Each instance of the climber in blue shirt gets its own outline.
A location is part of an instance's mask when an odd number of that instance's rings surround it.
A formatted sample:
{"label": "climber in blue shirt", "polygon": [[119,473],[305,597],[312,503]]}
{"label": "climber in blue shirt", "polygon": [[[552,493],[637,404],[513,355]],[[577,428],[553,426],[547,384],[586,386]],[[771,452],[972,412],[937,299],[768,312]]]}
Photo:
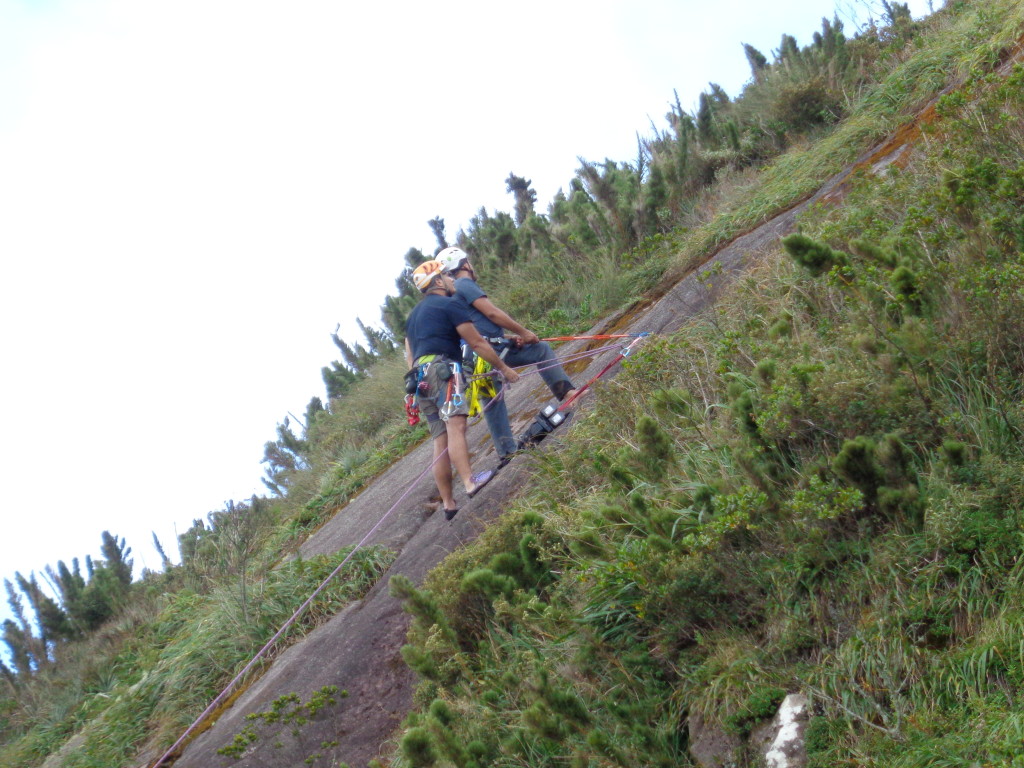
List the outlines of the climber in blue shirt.
{"label": "climber in blue shirt", "polygon": [[444,505],[446,519],[451,520],[457,512],[452,485],[452,464],[458,472],[468,496],[472,497],[494,476],[491,470],[473,474],[466,439],[468,406],[461,394],[464,390],[460,361],[462,357],[460,343],[463,339],[509,383],[517,382],[520,376],[500,358],[476,330],[464,305],[453,298],[454,280],[443,272],[440,262],[428,261],[413,270],[412,281],[425,296],[407,318],[405,346],[407,365],[418,368],[422,387],[416,395],[420,410],[426,418],[433,441],[433,475]]}
{"label": "climber in blue shirt", "polygon": [[[448,275],[454,278],[455,296],[465,304],[476,330],[489,342],[506,364],[515,367],[535,364],[552,394],[561,401],[571,398],[576,391],[573,384],[558,361],[550,345],[516,321],[506,312],[494,305],[476,282],[476,274],[466,253],[458,247],[448,247],[439,252],[436,257]],[[496,396],[484,409],[484,414],[502,466],[507,462],[516,449],[516,441],[513,437],[507,409],[499,382],[495,382]],[[506,329],[515,335],[505,337]]]}

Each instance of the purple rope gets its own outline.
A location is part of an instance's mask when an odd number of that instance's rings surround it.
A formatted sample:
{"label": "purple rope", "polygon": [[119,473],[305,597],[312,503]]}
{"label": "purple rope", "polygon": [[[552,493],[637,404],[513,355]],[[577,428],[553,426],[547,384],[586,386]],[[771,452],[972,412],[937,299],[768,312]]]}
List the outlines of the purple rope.
{"label": "purple rope", "polygon": [[295,622],[314,600],[339,573],[355,554],[380,527],[383,523],[409,495],[418,483],[432,471],[433,466],[448,452],[446,447],[411,484],[402,495],[359,542],[353,548],[343,560],[281,627],[275,634],[246,665],[225,688],[197,718],[173,745],[151,767],[159,768],[170,755],[183,744],[205,718],[211,714],[227,697],[251,669]]}

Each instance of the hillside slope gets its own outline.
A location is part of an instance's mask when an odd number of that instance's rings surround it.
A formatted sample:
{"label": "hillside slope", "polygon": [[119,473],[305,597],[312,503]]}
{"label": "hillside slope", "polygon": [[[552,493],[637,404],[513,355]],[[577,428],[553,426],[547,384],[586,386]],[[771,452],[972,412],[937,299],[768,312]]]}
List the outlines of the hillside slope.
{"label": "hillside slope", "polygon": [[[432,481],[421,477],[430,460],[430,446],[425,443],[400,460],[305,543],[300,553],[304,556],[333,552],[358,543],[383,545],[401,552],[385,576],[364,600],[341,613],[294,646],[209,729],[188,746],[174,765],[186,768],[233,765],[248,768],[273,764],[298,764],[308,755],[310,743],[338,742],[331,750],[350,765],[362,765],[394,748],[388,741],[411,706],[415,677],[399,655],[410,622],[398,599],[389,595],[387,585],[391,576],[401,574],[419,585],[428,571],[458,546],[474,538],[530,479],[530,459],[524,455],[503,471],[476,500],[466,504],[451,525],[424,512]],[[793,230],[800,213],[821,201],[838,202],[839,190],[853,168],[867,161],[883,165],[886,156],[899,156],[906,147],[889,139],[870,149],[855,164],[827,181],[815,195],[720,249],[706,263],[648,300],[593,327],[588,334],[617,333],[671,334],[713,304],[732,279],[768,251],[777,249],[779,239]],[[304,727],[301,740],[288,738],[288,728],[268,731],[240,760],[216,754],[244,728],[246,715],[266,709],[277,698],[295,692],[304,700],[325,686],[336,686],[349,694],[336,707]],[[529,379],[511,389],[510,408],[523,428],[544,401],[545,387],[531,385]],[[484,423],[470,430],[470,444],[478,464],[492,453]],[[573,378],[584,381],[605,366],[607,357],[598,357]],[[380,519],[412,486],[417,490],[386,518]],[[559,350],[567,356],[583,348],[584,342],[571,342]]]}
{"label": "hillside slope", "polygon": [[[187,766],[278,765],[427,768],[761,765],[764,754],[747,738],[790,692],[809,700],[808,766],[1012,765],[1024,746],[1024,548],[1024,291],[1024,11],[1017,2],[959,0],[923,22],[908,20],[845,42],[828,19],[807,50],[786,39],[768,78],[751,85],[715,130],[711,104],[691,119],[678,106],[635,164],[584,164],[572,200],[558,200],[536,229],[507,227],[525,250],[508,264],[492,253],[483,282],[503,305],[553,335],[578,329],[665,276],[655,289],[591,329],[652,334],[588,397],[570,427],[512,463],[448,525],[433,509],[428,447],[395,410],[403,362],[392,351],[316,417],[303,439],[281,433],[280,494],[201,521],[183,537],[183,565],[145,580],[138,605],[84,640],[57,646],[62,665],[33,678],[0,726],[17,740],[0,747],[0,762],[45,768],[149,766],[355,544],[367,561],[338,578],[230,698],[171,762]],[[517,430],[525,426],[549,395],[536,377],[509,390]],[[469,433],[477,469],[495,462],[484,427]],[[567,367],[578,382],[605,365],[615,351]],[[631,242],[609,221],[658,224]],[[536,233],[558,235],[566,249],[536,250]],[[241,532],[263,542],[259,558],[249,558]],[[796,110],[802,129],[785,129],[788,109]],[[566,356],[596,343],[562,346]]]}

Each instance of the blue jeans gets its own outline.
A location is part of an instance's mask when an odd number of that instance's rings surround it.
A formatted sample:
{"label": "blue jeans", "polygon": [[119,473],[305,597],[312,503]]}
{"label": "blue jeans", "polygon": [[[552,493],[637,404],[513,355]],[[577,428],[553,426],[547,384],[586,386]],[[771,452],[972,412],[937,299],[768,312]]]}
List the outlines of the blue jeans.
{"label": "blue jeans", "polygon": [[[511,367],[515,367],[534,364],[539,367],[542,378],[554,395],[560,400],[564,399],[565,393],[574,388],[572,383],[557,359],[550,345],[542,341],[535,344],[518,347],[510,347],[504,357],[504,362]],[[513,437],[506,404],[502,391],[502,381],[495,379],[495,386],[497,395],[493,400],[484,402],[485,407],[484,416],[498,455],[503,458],[512,454],[516,447],[516,441]],[[500,355],[502,350],[499,346],[496,350]]]}

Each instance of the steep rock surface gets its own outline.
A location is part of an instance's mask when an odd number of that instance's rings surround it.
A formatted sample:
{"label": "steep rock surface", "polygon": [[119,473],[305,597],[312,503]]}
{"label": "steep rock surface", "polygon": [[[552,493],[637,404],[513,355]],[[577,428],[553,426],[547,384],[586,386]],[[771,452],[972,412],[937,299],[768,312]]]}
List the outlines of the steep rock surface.
{"label": "steep rock surface", "polygon": [[[302,556],[333,552],[356,543],[381,544],[400,553],[388,572],[363,600],[347,608],[278,657],[270,669],[182,751],[175,768],[250,768],[279,765],[298,765],[315,752],[331,757],[357,768],[390,751],[395,730],[411,707],[415,678],[400,657],[409,618],[387,588],[389,577],[400,573],[419,585],[427,572],[453,550],[476,537],[530,479],[529,457],[518,457],[473,500],[460,497],[461,513],[450,523],[426,510],[434,484],[426,470],[432,453],[428,443],[423,443],[396,463],[303,544]],[[672,332],[711,306],[732,279],[777,244],[779,238],[792,231],[799,213],[817,202],[834,202],[842,196],[844,179],[857,167],[884,167],[888,158],[905,162],[907,143],[888,140],[871,149],[846,170],[825,182],[815,195],[730,242],[702,265],[654,292],[649,298],[595,326],[589,334],[649,332],[655,334]],[[266,710],[274,699],[295,691],[304,701],[316,690],[333,685],[348,693],[335,706],[325,708],[294,738],[284,726],[279,733],[262,732],[261,738],[238,760],[217,754],[246,724],[245,715]],[[517,431],[525,427],[550,396],[538,377],[530,377],[509,389],[509,409]],[[495,465],[486,426],[482,422],[470,428],[469,439],[476,469]],[[573,373],[574,382],[583,382],[609,362],[606,356],[592,359],[586,370]],[[558,349],[563,357],[582,349],[587,342],[572,342]],[[383,517],[411,488],[415,489],[382,521]]]}

